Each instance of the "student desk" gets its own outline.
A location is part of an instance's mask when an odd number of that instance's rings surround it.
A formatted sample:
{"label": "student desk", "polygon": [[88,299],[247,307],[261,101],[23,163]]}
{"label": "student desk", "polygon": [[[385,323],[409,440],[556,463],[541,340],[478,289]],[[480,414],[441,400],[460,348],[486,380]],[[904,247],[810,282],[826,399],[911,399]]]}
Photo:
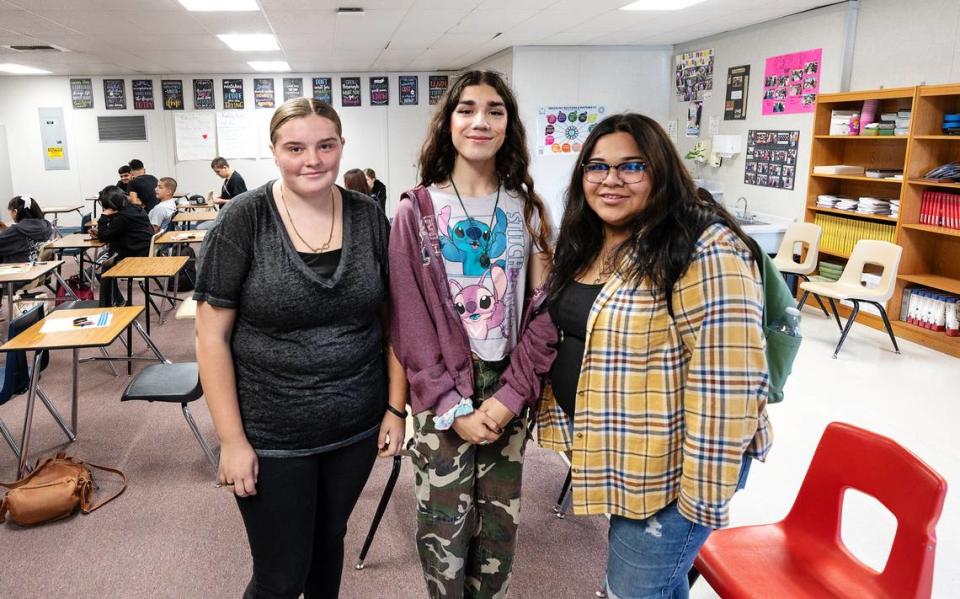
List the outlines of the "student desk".
{"label": "student desk", "polygon": [[97,217],[97,211],[99,196],[85,198],[85,202],[93,202],[92,217],[93,221],[96,221]]}
{"label": "student desk", "polygon": [[[79,348],[103,348],[112,344],[123,331],[135,328],[156,356],[162,362],[167,361],[136,320],[145,308],[137,306],[133,307],[95,308],[55,311],[0,347],[0,352],[15,351],[35,351],[32,367],[23,432],[21,439],[21,454],[18,470],[18,478],[22,476],[27,458],[42,355],[40,350],[72,350],[72,398],[71,419],[72,433],[76,435],[78,428],[78,384]],[[111,322],[105,327],[43,333],[42,328],[47,321],[98,315],[104,312],[111,313]],[[114,360],[130,360],[138,358],[114,358]],[[104,358],[87,358],[92,359],[108,359]]]}
{"label": "student desk", "polygon": [[54,206],[43,209],[44,215],[53,215],[52,225],[57,238],[62,236],[62,235],[58,227],[58,218],[60,214],[76,211],[82,218],[82,212],[83,204],[78,205]]}
{"label": "student desk", "polygon": [[217,217],[217,211],[210,209],[204,210],[195,210],[179,211],[173,216],[172,221],[176,223],[185,223],[188,228],[191,223],[214,221]]}
{"label": "student desk", "polygon": [[177,246],[191,244],[198,244],[202,243],[208,230],[193,230],[191,231],[169,231],[159,236],[155,241],[155,245],[175,245]]}
{"label": "student desk", "polygon": [[[63,263],[62,259],[43,262],[7,264],[0,264],[0,282],[4,287],[7,298],[7,323],[13,322],[13,298],[16,284],[29,283],[52,272],[57,279],[60,285],[64,285],[66,289],[70,289],[62,279],[57,270]],[[71,289],[68,293],[77,299]]]}
{"label": "student desk", "polygon": [[[92,237],[87,233],[74,233],[62,237],[51,243],[48,247],[55,250],[58,254],[62,254],[62,251],[68,249],[75,249],[79,250],[78,256],[79,264],[79,273],[84,276],[83,262],[86,251],[90,249],[98,250],[102,247],[106,245],[106,243]],[[93,282],[91,277],[87,275],[88,281]],[[93,258],[96,259],[96,251]]]}

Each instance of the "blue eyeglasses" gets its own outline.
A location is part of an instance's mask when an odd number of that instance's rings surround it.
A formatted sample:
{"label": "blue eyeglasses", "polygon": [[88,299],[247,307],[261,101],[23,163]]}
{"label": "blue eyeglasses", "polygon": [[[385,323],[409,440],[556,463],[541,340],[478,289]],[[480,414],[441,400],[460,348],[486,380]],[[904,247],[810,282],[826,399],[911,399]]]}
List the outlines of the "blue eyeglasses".
{"label": "blue eyeglasses", "polygon": [[636,160],[633,160],[614,165],[610,165],[602,162],[589,162],[582,164],[583,173],[586,180],[591,183],[603,183],[607,178],[611,169],[615,169],[619,178],[623,183],[630,184],[640,183],[643,179],[646,166],[645,162]]}

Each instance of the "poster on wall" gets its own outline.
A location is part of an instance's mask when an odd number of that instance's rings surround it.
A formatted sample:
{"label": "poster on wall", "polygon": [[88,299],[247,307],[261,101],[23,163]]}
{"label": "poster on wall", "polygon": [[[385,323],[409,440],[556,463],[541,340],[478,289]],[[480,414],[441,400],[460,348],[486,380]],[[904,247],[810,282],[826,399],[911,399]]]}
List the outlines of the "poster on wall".
{"label": "poster on wall", "polygon": [[312,82],[313,92],[313,98],[325,102],[329,104],[333,104],[332,95],[332,77],[314,77]]}
{"label": "poster on wall", "polygon": [[303,97],[303,78],[283,78],[283,97],[285,102],[291,99]]}
{"label": "poster on wall", "polygon": [[428,81],[429,105],[437,105],[443,96],[447,89],[449,81],[448,76],[444,75],[430,75]]}
{"label": "poster on wall", "polygon": [[712,90],[714,55],[713,48],[680,54],[675,57],[675,83],[676,95],[683,101],[702,100],[711,96]]}
{"label": "poster on wall", "polygon": [[198,110],[207,109],[215,109],[215,99],[213,79],[193,79],[194,103],[194,108]]}
{"label": "poster on wall", "polygon": [[217,140],[218,146],[217,154],[227,159],[238,158],[257,158],[259,153],[257,118],[256,113],[249,111],[236,110],[234,111],[223,111],[216,113]]}
{"label": "poster on wall", "polygon": [[254,78],[254,96],[256,108],[274,108],[275,104],[274,89],[274,78]]}
{"label": "poster on wall", "polygon": [[93,95],[92,80],[88,78],[76,79],[71,78],[70,86],[73,109],[86,109],[94,107]]}
{"label": "poster on wall", "polygon": [[414,75],[399,75],[399,105],[418,105],[418,76]]}
{"label": "poster on wall", "polygon": [[161,80],[161,90],[163,102],[163,106],[165,110],[184,110],[184,104],[183,85],[182,80]]}
{"label": "poster on wall", "polygon": [[579,105],[575,106],[540,106],[538,110],[537,125],[537,140],[536,155],[576,155],[580,152],[582,145],[586,138],[606,111],[606,107],[601,105]]}
{"label": "poster on wall", "polygon": [[178,161],[193,160],[210,160],[217,156],[216,141],[214,129],[215,125],[214,113],[201,111],[193,111],[174,114],[176,155]]}
{"label": "poster on wall", "polygon": [[745,169],[744,184],[790,190],[794,189],[800,132],[796,130],[749,130],[745,160]]}
{"label": "poster on wall", "polygon": [[370,77],[369,80],[370,105],[375,106],[385,106],[389,104],[389,82],[386,76],[380,77]]}
{"label": "poster on wall", "polygon": [[243,79],[223,79],[222,83],[223,105],[224,109],[244,109],[244,98]]}
{"label": "poster on wall", "polygon": [[104,89],[105,107],[108,110],[126,110],[125,85],[124,79],[104,79],[103,82]]}
{"label": "poster on wall", "polygon": [[342,106],[347,107],[361,106],[361,89],[359,77],[343,77],[341,80],[341,102]]}
{"label": "poster on wall", "polygon": [[819,92],[822,48],[807,51],[771,57],[766,59],[764,73],[762,111],[763,115],[813,112],[816,97]]}
{"label": "poster on wall", "polygon": [[696,138],[700,136],[701,121],[702,115],[702,102],[698,101],[691,101],[688,106],[687,125],[686,123],[685,137],[692,138]]}
{"label": "poster on wall", "polygon": [[750,65],[744,65],[728,68],[723,120],[744,120],[746,117],[746,103],[749,86],[750,70]]}
{"label": "poster on wall", "polygon": [[153,90],[153,80],[150,79],[142,80],[133,79],[132,84],[133,104],[135,110],[152,110],[155,108]]}

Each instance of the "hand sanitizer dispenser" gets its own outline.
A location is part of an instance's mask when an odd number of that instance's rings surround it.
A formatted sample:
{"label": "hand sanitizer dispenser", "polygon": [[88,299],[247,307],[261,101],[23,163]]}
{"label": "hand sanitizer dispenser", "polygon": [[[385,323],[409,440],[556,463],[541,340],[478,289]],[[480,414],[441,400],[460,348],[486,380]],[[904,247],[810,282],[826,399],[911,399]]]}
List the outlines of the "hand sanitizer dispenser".
{"label": "hand sanitizer dispenser", "polygon": [[712,152],[710,156],[710,162],[711,166],[717,167],[721,166],[722,158],[729,158],[741,151],[741,137],[737,135],[727,135],[717,134],[712,137]]}

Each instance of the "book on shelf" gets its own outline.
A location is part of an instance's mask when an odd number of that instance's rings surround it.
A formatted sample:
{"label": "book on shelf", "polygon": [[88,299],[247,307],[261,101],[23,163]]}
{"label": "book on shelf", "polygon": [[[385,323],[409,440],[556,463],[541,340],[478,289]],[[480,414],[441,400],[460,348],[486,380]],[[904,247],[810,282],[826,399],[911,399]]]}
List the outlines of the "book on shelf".
{"label": "book on shelf", "polygon": [[894,224],[889,224],[822,214],[816,214],[813,222],[822,228],[823,232],[821,238],[821,245],[825,251],[848,256],[859,239],[870,239],[894,242],[895,228]]}
{"label": "book on shelf", "polygon": [[902,178],[903,173],[902,169],[890,169],[870,168],[864,170],[864,176],[871,178],[891,179],[896,178]]}
{"label": "book on shelf", "polygon": [[903,322],[936,332],[941,332],[952,337],[960,337],[960,315],[957,310],[960,306],[960,297],[937,290],[914,286],[906,288],[902,297],[900,318]]}
{"label": "book on shelf", "polygon": [[838,110],[832,110],[829,129],[829,135],[858,135],[860,128],[860,114],[858,111]]}
{"label": "book on shelf", "polygon": [[929,190],[925,190],[922,195],[919,220],[920,224],[956,229],[960,229],[960,195],[952,193]]}
{"label": "book on shelf", "polygon": [[863,176],[865,171],[864,167],[851,165],[815,165],[813,169],[814,174],[839,175],[844,175]]}

